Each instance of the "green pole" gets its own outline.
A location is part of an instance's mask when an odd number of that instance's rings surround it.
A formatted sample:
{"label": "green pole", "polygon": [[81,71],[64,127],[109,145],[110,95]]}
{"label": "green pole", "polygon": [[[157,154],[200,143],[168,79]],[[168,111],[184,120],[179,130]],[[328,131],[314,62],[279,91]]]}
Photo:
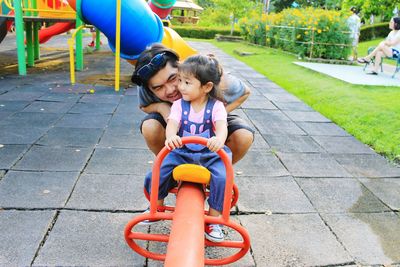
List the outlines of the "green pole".
{"label": "green pole", "polygon": [[26,30],[25,28],[26,34],[27,53],[27,63],[30,67],[34,66],[34,55],[33,38],[33,34],[32,36],[33,30],[33,23],[31,22],[26,22],[25,27],[26,25]]}
{"label": "green pole", "polygon": [[14,20],[15,20],[16,36],[17,49],[18,65],[19,75],[25,75],[27,74],[26,67],[25,52],[24,37],[24,28],[23,15],[21,3],[21,0],[14,0],[15,17]]}
{"label": "green pole", "polygon": [[96,50],[100,50],[100,32],[96,27]]}
{"label": "green pole", "polygon": [[[38,32],[41,26],[41,23],[39,22],[34,22],[33,27],[33,37],[34,55],[34,59],[36,60],[40,59],[40,48]],[[37,1],[35,0],[32,1],[33,8],[37,9]],[[36,10],[34,13],[34,16],[38,16],[38,12]]]}
{"label": "green pole", "polygon": [[[32,36],[33,30],[33,23],[27,21],[25,24],[26,39],[27,57],[27,62],[28,66],[34,66],[34,57],[33,38],[33,34]],[[24,7],[31,7],[29,6],[29,2],[28,0],[24,0]],[[32,14],[32,12],[31,11],[27,11],[26,14],[27,16],[31,16]]]}
{"label": "green pole", "polygon": [[36,60],[40,59],[40,52],[39,35],[39,30],[41,26],[41,23],[39,22],[35,22],[34,25],[33,33],[34,51],[34,59]]}
{"label": "green pole", "polygon": [[[82,38],[82,31],[79,31],[76,36],[76,41],[75,39],[76,47],[76,69],[79,70],[83,70],[84,66],[83,57]],[[81,4],[81,0],[77,0],[76,3],[76,11],[77,9],[76,16],[76,28],[80,27],[80,26],[84,24],[79,15],[80,15]]]}

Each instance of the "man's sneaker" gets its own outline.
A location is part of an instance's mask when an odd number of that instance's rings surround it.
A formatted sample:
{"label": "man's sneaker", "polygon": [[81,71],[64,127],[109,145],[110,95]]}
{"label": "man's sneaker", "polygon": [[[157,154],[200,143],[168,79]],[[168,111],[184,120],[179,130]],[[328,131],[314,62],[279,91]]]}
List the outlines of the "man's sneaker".
{"label": "man's sneaker", "polygon": [[[159,220],[146,220],[139,222],[138,225],[151,225],[155,223],[156,222],[161,221]],[[146,214],[150,213],[150,207],[149,207],[141,214]]]}
{"label": "man's sneaker", "polygon": [[221,225],[217,224],[206,224],[205,227],[205,238],[210,241],[215,242],[220,242],[224,241],[224,235],[222,231]]}

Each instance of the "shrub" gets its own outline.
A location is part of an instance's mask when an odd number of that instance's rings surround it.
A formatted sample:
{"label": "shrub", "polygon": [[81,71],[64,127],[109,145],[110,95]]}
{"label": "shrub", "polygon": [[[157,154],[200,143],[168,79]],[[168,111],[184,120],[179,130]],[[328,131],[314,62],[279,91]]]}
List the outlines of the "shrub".
{"label": "shrub", "polygon": [[349,35],[349,30],[346,21],[346,17],[335,11],[311,8],[303,9],[287,9],[278,14],[263,15],[260,17],[252,16],[252,19],[245,18],[241,20],[240,25],[241,31],[247,41],[254,43],[282,49],[303,56],[328,59],[346,59],[351,52],[351,41]]}
{"label": "shrub", "polygon": [[389,34],[390,30],[388,26],[388,23],[378,23],[380,24],[369,25],[361,28],[360,33],[360,41],[367,41],[372,40],[378,38],[385,38]]}
{"label": "shrub", "polygon": [[[194,38],[205,39],[214,39],[215,35],[217,34],[226,35],[230,35],[230,27],[209,27],[187,26],[179,26],[173,25],[172,28],[173,29],[182,37]],[[236,29],[233,33],[234,36],[240,36],[240,31]]]}

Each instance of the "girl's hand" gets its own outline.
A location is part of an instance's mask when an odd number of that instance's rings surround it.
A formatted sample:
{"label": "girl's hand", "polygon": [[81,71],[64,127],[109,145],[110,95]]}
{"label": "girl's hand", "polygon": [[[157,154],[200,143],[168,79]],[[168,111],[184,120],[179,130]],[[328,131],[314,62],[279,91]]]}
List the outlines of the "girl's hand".
{"label": "girl's hand", "polygon": [[207,147],[208,147],[210,151],[215,152],[216,152],[222,148],[223,148],[224,144],[224,142],[219,138],[215,136],[209,138],[207,143]]}
{"label": "girl's hand", "polygon": [[170,150],[174,150],[173,149],[182,147],[182,143],[181,138],[177,135],[173,135],[169,137],[168,137],[165,142],[165,146]]}

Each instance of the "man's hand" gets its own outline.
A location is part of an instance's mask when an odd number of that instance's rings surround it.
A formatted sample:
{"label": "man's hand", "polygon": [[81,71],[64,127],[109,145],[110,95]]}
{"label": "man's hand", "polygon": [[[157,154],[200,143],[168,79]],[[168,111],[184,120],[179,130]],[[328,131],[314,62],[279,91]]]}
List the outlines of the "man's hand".
{"label": "man's hand", "polygon": [[219,138],[215,136],[209,138],[207,142],[207,146],[211,152],[216,152],[222,148],[223,148],[224,144],[224,141]]}
{"label": "man's hand", "polygon": [[182,147],[182,143],[181,138],[177,135],[173,135],[171,136],[166,138],[165,145],[169,150],[173,150],[173,149]]}
{"label": "man's hand", "polygon": [[157,102],[159,103],[154,103],[144,107],[141,107],[141,110],[148,114],[154,112],[159,113],[163,117],[166,122],[170,113],[171,105],[170,103],[162,102]]}

